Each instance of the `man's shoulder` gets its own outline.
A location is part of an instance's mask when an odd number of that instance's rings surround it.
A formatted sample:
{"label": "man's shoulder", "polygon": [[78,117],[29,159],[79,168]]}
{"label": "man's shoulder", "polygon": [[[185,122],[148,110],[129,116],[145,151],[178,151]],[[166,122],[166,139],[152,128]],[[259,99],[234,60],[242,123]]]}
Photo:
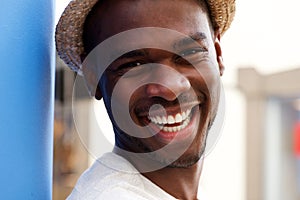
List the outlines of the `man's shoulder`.
{"label": "man's shoulder", "polygon": [[[71,194],[68,198],[69,200],[82,199],[121,199],[123,200],[136,199],[140,200],[157,199],[157,195],[164,196],[169,196],[163,192],[165,191],[160,190],[153,184],[139,173],[127,160],[113,153],[107,153],[100,158],[96,160],[92,166],[82,174],[77,183]],[[174,198],[165,198],[159,199],[172,199]],[[149,188],[154,189],[149,191]]]}
{"label": "man's shoulder", "polygon": [[72,194],[74,193],[83,195],[91,193],[94,193],[98,195],[106,191],[113,190],[119,186],[125,184],[126,186],[129,182],[130,184],[138,182],[136,174],[139,174],[130,163],[123,158],[113,153],[106,153],[101,157],[94,162],[94,164],[83,173],[77,182]]}

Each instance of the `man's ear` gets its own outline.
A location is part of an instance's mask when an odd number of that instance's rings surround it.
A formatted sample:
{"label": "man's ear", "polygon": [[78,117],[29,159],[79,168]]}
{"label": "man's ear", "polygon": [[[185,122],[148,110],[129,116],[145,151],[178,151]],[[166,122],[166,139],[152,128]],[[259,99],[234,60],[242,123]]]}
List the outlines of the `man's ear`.
{"label": "man's ear", "polygon": [[85,59],[87,56],[88,55],[84,52],[85,53],[80,54],[81,63],[83,63]]}
{"label": "man's ear", "polygon": [[222,51],[221,47],[220,40],[221,37],[219,33],[216,36],[215,34],[215,39],[214,44],[216,52],[217,61],[219,66],[220,76],[222,76],[224,72],[225,68],[224,61],[223,63]]}
{"label": "man's ear", "polygon": [[99,86],[100,84],[100,80],[97,86],[95,94],[95,98],[98,100],[101,100],[102,96],[101,90]]}
{"label": "man's ear", "polygon": [[[101,90],[99,86],[100,84],[100,80],[97,85],[97,87],[95,93],[95,97],[97,100],[101,100],[102,96]],[[82,53],[80,56],[82,64],[87,56],[87,54],[85,53]],[[92,93],[91,95],[93,95]]]}

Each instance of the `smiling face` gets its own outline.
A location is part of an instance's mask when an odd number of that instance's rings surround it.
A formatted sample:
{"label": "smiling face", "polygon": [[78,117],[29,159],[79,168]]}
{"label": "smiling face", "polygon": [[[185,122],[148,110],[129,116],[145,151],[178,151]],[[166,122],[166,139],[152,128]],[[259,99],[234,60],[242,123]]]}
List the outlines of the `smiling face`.
{"label": "smiling face", "polygon": [[[103,97],[106,107],[114,128],[117,146],[130,152],[141,153],[156,151],[166,146],[171,146],[168,150],[155,153],[153,159],[161,163],[167,163],[173,159],[172,153],[184,148],[183,154],[175,161],[168,165],[172,167],[187,167],[196,163],[204,152],[207,133],[215,117],[217,111],[220,88],[219,76],[222,72],[223,68],[219,43],[219,36],[213,32],[208,17],[204,4],[196,0],[166,0],[162,1],[146,0],[131,1],[127,0],[112,0],[103,2],[97,6],[87,20],[84,34],[85,48],[87,52],[91,51],[96,45],[114,35],[128,30],[137,29],[137,33],[119,42],[116,47],[111,47],[118,51],[121,47],[133,45],[140,47],[146,44],[147,48],[138,48],[126,53],[114,60],[102,76],[96,94],[97,98]],[[160,30],[151,29],[150,34],[145,34],[137,28],[159,27],[165,30],[175,30],[164,33]],[[154,44],[151,49],[149,44]]]}

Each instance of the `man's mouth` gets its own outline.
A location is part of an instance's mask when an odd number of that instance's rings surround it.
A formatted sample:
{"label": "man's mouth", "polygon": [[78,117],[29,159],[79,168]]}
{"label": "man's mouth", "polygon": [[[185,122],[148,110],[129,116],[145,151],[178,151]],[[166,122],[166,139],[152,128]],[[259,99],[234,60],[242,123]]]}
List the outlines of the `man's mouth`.
{"label": "man's mouth", "polygon": [[193,137],[196,129],[197,131],[198,124],[196,119],[198,118],[200,109],[199,105],[195,105],[192,107],[190,107],[181,112],[174,108],[170,108],[166,109],[164,113],[161,112],[149,113],[146,121],[149,127],[153,131],[151,131],[155,136],[159,140],[164,143],[167,144],[172,141],[176,136],[176,141],[182,141],[187,139]]}
{"label": "man's mouth", "polygon": [[190,122],[191,118],[191,109],[186,110],[186,111],[178,113],[174,115],[159,116],[159,115],[148,117],[149,120],[154,124],[158,126],[160,130],[171,133],[172,132],[177,132],[187,127]]}
{"label": "man's mouth", "polygon": [[190,139],[193,139],[197,134],[198,129],[202,111],[205,111],[205,99],[201,97],[201,101],[193,98],[184,98],[184,102],[179,103],[177,102],[165,102],[158,99],[154,101],[150,102],[142,102],[140,105],[142,106],[135,107],[135,116],[134,118],[136,123],[142,127],[147,127],[146,132],[147,136],[153,136],[152,140],[153,139],[157,140],[161,143],[168,144],[171,142],[173,143],[190,141]]}

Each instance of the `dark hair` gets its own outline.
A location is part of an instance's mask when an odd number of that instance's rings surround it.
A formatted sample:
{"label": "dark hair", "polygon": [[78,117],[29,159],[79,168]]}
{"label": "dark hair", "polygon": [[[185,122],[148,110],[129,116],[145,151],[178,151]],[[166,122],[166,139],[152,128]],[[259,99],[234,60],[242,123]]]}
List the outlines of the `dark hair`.
{"label": "dark hair", "polygon": [[[101,6],[105,0],[99,0],[93,7],[87,16],[84,23],[83,30],[82,39],[84,46],[84,51],[85,53],[89,53],[94,48],[97,46],[98,41],[95,41],[101,30],[99,23],[95,23],[93,19],[95,19],[97,15],[97,11],[101,8]],[[94,29],[97,31],[92,31],[90,30]],[[102,20],[100,19],[99,19],[97,20]]]}

